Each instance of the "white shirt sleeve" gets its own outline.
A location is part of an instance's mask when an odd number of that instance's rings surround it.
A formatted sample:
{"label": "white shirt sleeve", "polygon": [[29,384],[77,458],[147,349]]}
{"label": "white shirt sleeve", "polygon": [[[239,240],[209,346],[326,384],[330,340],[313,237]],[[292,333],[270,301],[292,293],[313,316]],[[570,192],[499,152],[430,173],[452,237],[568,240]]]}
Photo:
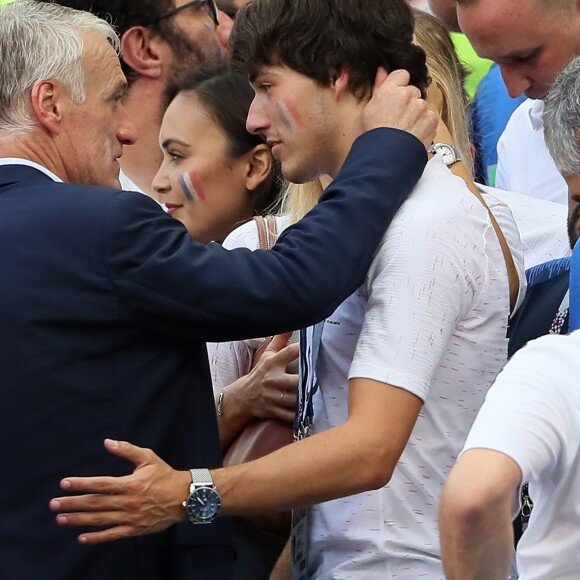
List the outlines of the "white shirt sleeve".
{"label": "white shirt sleeve", "polygon": [[[348,378],[368,378],[402,388],[425,400],[435,372],[449,349],[453,331],[458,323],[472,307],[477,285],[489,283],[479,275],[482,270],[477,261],[484,259],[473,247],[482,247],[482,232],[490,227],[486,210],[475,197],[461,204],[450,203],[447,210],[442,210],[447,192],[430,190],[430,197],[411,198],[394,221],[372,266],[362,293],[368,300],[364,321]],[[463,212],[470,212],[475,218],[467,226]],[[429,211],[430,204],[439,204],[438,211]],[[411,208],[411,203],[425,205],[419,210]]]}
{"label": "white shirt sleeve", "polygon": [[497,150],[497,158],[498,160],[496,170],[495,187],[503,190],[512,191],[512,189],[509,177],[509,172],[506,166],[509,166],[509,152],[507,149],[506,144],[505,129],[504,131],[498,140],[496,148]]}
{"label": "white shirt sleeve", "polygon": [[501,452],[513,459],[519,466],[523,475],[523,481],[538,481],[544,473],[552,472],[567,460],[567,441],[574,441],[577,433],[578,410],[580,403],[580,390],[577,385],[578,369],[578,348],[580,344],[580,334],[574,333],[570,336],[549,335],[533,341],[517,353],[500,374],[491,388],[470,432],[463,450],[482,448]]}

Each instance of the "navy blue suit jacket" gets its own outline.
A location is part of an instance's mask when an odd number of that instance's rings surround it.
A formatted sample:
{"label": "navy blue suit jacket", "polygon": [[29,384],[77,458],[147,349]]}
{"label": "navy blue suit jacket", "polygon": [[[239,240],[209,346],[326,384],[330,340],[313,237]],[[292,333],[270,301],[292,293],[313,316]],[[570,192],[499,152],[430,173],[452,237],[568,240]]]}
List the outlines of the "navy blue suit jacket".
{"label": "navy blue suit jacket", "polygon": [[215,243],[204,246],[192,242],[182,224],[164,214],[151,199],[136,193],[54,182],[37,169],[15,165],[0,166],[0,431],[2,470],[0,481],[0,577],[4,580],[163,580],[189,578],[219,580],[228,578],[232,556],[227,517],[205,527],[181,524],[159,534],[96,546],[80,546],[75,539],[80,530],[59,527],[48,507],[49,499],[62,494],[58,483],[65,475],[128,474],[133,466],[104,452],[104,437],[123,439],[152,448],[177,469],[220,466],[221,457],[205,343],[268,335],[314,323],[331,313],[363,280],[385,228],[422,173],[427,158],[423,147],[410,135],[380,128],[357,139],[342,171],[320,205],[297,226],[286,229],[273,251],[226,251]]}

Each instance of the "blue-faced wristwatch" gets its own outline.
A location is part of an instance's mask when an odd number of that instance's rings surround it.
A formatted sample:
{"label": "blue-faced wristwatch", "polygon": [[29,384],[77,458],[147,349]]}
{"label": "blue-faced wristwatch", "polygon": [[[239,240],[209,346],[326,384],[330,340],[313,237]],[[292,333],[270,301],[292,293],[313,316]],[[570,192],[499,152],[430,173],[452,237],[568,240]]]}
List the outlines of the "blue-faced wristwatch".
{"label": "blue-faced wristwatch", "polygon": [[190,487],[189,495],[182,504],[186,511],[190,523],[197,524],[210,523],[214,521],[220,511],[221,505],[221,499],[215,487],[210,471],[207,469],[190,469],[192,480]]}

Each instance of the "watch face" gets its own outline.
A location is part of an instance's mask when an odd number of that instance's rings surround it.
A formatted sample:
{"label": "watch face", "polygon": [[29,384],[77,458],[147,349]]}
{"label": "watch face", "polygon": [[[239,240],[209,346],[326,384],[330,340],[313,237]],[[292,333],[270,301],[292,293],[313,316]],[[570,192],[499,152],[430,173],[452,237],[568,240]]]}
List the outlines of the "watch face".
{"label": "watch face", "polygon": [[444,151],[442,156],[445,164],[450,164],[454,162],[455,161],[455,157],[452,151],[448,150]]}
{"label": "watch face", "polygon": [[454,148],[446,144],[441,143],[434,146],[435,151],[441,156],[443,161],[447,166],[451,165],[457,161],[458,161],[458,157]]}
{"label": "watch face", "polygon": [[211,522],[217,515],[221,506],[221,500],[219,494],[213,489],[209,487],[202,487],[195,490],[188,498],[185,505],[187,512],[192,520],[199,522]]}

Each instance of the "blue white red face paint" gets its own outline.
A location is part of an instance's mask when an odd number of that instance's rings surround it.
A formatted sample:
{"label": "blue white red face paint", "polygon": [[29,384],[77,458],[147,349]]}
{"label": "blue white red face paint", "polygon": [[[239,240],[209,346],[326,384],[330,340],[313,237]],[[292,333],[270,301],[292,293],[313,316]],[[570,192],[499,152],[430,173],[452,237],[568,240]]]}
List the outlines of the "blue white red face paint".
{"label": "blue white red face paint", "polygon": [[196,171],[192,171],[178,176],[178,182],[184,193],[187,199],[191,203],[200,202],[205,202],[207,198],[200,184]]}
{"label": "blue white red face paint", "polygon": [[292,131],[296,129],[296,127],[300,128],[304,128],[304,122],[301,116],[288,99],[284,99],[275,103],[280,119],[286,128]]}

